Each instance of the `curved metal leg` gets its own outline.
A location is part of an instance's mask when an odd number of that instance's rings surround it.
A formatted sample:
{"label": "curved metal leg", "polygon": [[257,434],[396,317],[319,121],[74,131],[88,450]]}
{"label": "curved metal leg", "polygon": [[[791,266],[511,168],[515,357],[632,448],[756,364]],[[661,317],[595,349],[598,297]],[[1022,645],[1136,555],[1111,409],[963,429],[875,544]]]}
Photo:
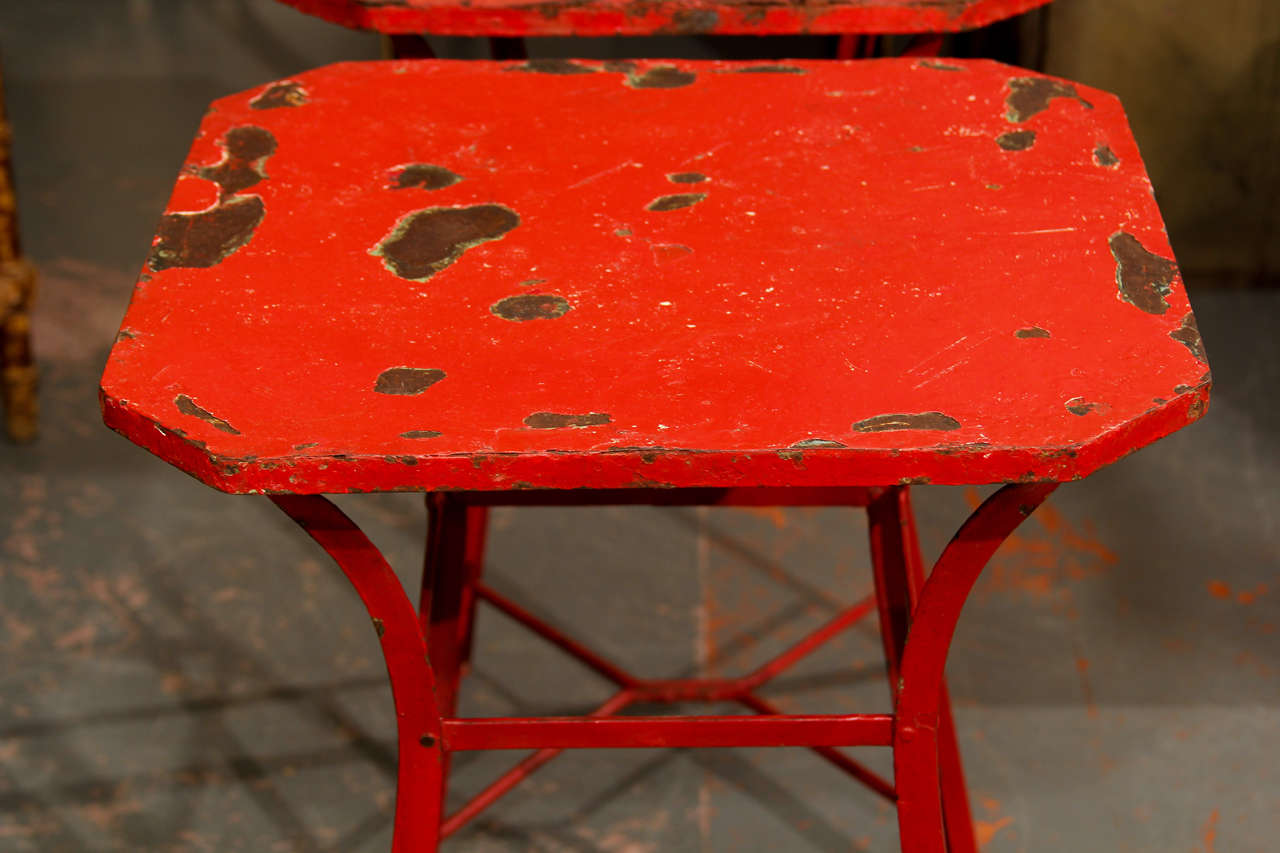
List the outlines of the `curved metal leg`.
{"label": "curved metal leg", "polygon": [[378,633],[390,679],[397,719],[398,747],[398,774],[393,853],[430,853],[438,848],[445,774],[441,736],[441,718],[435,690],[435,679],[417,614],[385,558],[351,520],[327,499],[318,495],[276,495],[270,499],[312,537],[334,559],[358,593]]}
{"label": "curved metal leg", "polygon": [[944,722],[941,708],[944,695],[943,678],[946,657],[963,604],[986,563],[1011,532],[1057,487],[1056,482],[1006,485],[976,509],[947,546],[924,585],[914,609],[901,663],[894,740],[895,782],[898,793],[898,816],[903,853],[939,853],[947,848],[942,807],[939,759],[939,736]]}

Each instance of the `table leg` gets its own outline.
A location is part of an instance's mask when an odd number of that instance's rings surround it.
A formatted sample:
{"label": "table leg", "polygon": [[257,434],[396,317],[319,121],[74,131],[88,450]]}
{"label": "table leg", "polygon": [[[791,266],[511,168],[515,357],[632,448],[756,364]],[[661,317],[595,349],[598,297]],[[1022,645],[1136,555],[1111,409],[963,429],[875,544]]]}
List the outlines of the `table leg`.
{"label": "table leg", "polygon": [[445,780],[445,765],[441,737],[441,716],[436,694],[436,681],[417,613],[387,561],[357,526],[325,497],[316,495],[275,495],[270,499],[312,537],[338,564],[362,600],[378,634],[389,675],[396,713],[398,744],[398,780],[392,853],[432,853],[438,847]]}
{"label": "table leg", "polygon": [[1056,483],[1031,483],[1005,485],[975,510],[949,543],[921,589],[913,611],[900,667],[894,740],[895,782],[898,793],[898,814],[903,853],[933,853],[947,849],[943,807],[944,781],[940,765],[949,763],[947,741],[954,741],[943,678],[946,657],[963,604],[985,565],[1005,539],[1056,487]]}

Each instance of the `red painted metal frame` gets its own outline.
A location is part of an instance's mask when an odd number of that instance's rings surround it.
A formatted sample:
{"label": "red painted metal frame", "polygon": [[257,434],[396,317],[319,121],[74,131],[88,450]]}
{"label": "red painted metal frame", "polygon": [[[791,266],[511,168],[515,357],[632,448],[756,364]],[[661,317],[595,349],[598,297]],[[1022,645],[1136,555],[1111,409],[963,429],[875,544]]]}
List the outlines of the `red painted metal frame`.
{"label": "red painted metal frame", "polygon": [[[925,578],[906,487],[796,492],[798,503],[812,505],[822,496],[835,506],[866,506],[877,594],[853,603],[801,640],[741,678],[649,680],[635,676],[490,588],[481,580],[486,506],[530,503],[527,493],[428,493],[428,531],[421,603],[417,612],[375,546],[323,496],[272,496],[272,500],[311,535],[341,567],[365,604],[381,639],[396,705],[400,762],[393,853],[429,851],[565,749],[573,748],[805,746],[898,806],[903,848],[908,853],[974,853],[976,846],[942,672],[962,604],[983,566],[1004,538],[1052,491],[1056,484],[1008,484],[972,513]],[[477,600],[486,602],[619,686],[618,693],[584,717],[459,719],[455,715],[457,688],[465,667]],[[755,693],[760,687],[878,608],[894,702],[894,714],[787,715]],[[490,749],[536,749],[448,818],[441,818],[451,752]],[[755,505],[766,499],[788,505],[780,491],[723,490],[587,492],[539,493],[543,501],[563,504],[728,502]],[[629,704],[692,701],[736,701],[758,716],[617,717]],[[851,746],[892,746],[897,788],[837,748]]]}
{"label": "red painted metal frame", "polygon": [[1042,5],[1049,0],[840,0],[826,3],[713,1],[692,3],[687,0],[593,0],[525,2],[514,0],[476,0],[463,6],[454,0],[279,0],[306,13],[346,26],[395,34],[428,33],[440,35],[521,36],[575,35],[590,36],[672,34],[905,33],[962,30],[984,26]]}

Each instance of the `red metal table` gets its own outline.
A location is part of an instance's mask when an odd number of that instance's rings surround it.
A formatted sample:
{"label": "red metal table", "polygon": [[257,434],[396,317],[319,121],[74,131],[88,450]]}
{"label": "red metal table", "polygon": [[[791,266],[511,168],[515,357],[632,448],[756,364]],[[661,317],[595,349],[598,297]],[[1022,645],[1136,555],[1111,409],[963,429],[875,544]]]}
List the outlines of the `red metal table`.
{"label": "red metal table", "polygon": [[[217,101],[206,116],[160,226],[103,378],[102,407],[108,425],[207,484],[230,493],[266,493],[333,556],[362,596],[382,640],[397,710],[400,761],[395,850],[426,850],[563,747],[807,745],[897,803],[904,850],[975,849],[942,675],[947,649],[966,594],[998,544],[1061,482],[1080,478],[1202,415],[1208,400],[1208,366],[1144,168],[1118,102],[1112,95],[986,61],[901,60],[772,64],[620,62],[471,63],[412,61],[334,65]],[[878,592],[743,680],[655,681],[630,675],[505,599],[480,579],[487,505],[614,503],[840,505],[867,508]],[[620,692],[589,719],[464,720],[453,715],[476,599],[486,599],[617,683]],[[783,717],[754,691],[772,676],[872,610],[880,614],[895,704],[893,714]],[[378,490],[426,491],[431,521],[420,617],[376,549],[322,494]],[[1007,483],[967,520],[926,578],[916,542],[907,485]],[[540,750],[441,826],[441,797],[451,751],[536,748]],[[615,717],[633,701],[736,699],[760,717]],[[892,746],[896,781],[889,784],[836,750],[849,745]]]}
{"label": "red metal table", "polygon": [[582,36],[677,34],[880,33],[937,33],[981,27],[1045,4],[1049,0],[835,0],[815,4],[770,0],[705,0],[696,3],[685,0],[591,0],[523,2],[516,0],[474,0],[461,4],[453,0],[279,0],[305,12],[345,26],[401,34],[431,33],[438,35],[529,36],[575,35]]}

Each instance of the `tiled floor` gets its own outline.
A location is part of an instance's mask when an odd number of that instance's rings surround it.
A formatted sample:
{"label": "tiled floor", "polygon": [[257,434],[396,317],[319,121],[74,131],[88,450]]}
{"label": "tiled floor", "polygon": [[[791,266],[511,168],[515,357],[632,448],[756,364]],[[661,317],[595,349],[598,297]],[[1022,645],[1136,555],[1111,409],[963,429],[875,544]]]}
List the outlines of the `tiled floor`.
{"label": "tiled floor", "polygon": [[[95,381],[172,179],[205,104],[216,96],[333,60],[377,56],[378,41],[302,18],[266,0],[45,0],[0,8],[27,249],[43,271],[37,345],[44,368],[42,441],[32,447],[0,447],[0,851],[386,851],[395,762],[392,717],[375,635],[337,570],[265,500],[217,495],[99,426]],[[1280,352],[1276,344],[1278,293],[1199,290],[1190,285],[1218,383],[1208,419],[1082,482],[1062,489],[999,554],[974,592],[948,667],[984,850],[1268,851],[1280,832],[1280,492]],[[862,518],[834,511],[508,510],[497,513],[488,572],[493,582],[644,672],[736,671],[868,587]],[[451,843],[467,851],[816,851],[896,849],[893,811],[804,751],[580,752],[559,758]],[[464,713],[573,713],[604,696],[605,685],[492,612],[484,612]],[[789,709],[883,709],[887,703],[873,626],[860,627],[777,684],[772,694]],[[388,494],[342,500],[413,584],[423,523],[420,499]],[[927,551],[934,554],[977,496],[963,489],[920,489],[917,496]],[[514,756],[465,755],[456,761],[457,801]]]}

